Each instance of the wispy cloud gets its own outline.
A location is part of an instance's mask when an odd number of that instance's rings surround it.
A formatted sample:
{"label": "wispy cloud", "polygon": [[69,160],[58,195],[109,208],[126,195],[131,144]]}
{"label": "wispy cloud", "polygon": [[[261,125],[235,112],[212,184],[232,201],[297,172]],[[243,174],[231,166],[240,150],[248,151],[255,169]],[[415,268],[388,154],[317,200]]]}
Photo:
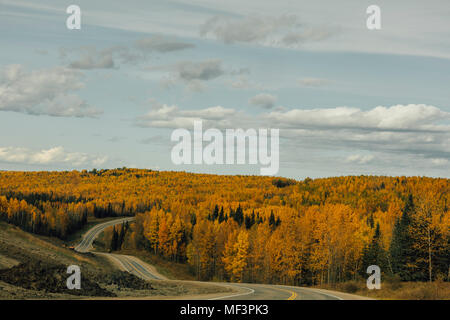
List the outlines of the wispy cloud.
{"label": "wispy cloud", "polygon": [[376,158],[372,155],[366,155],[354,154],[356,155],[351,155],[346,158],[346,162],[351,163],[365,164],[369,163],[375,159]]}
{"label": "wispy cloud", "polygon": [[165,71],[169,73],[161,79],[160,83],[167,88],[177,84],[181,84],[186,86],[186,88],[192,91],[202,91],[205,87],[205,83],[216,79],[226,74],[227,73],[223,67],[221,59],[208,59],[201,61],[182,61],[173,64],[161,66],[156,66],[147,68],[148,71]]}
{"label": "wispy cloud", "polygon": [[192,43],[180,41],[166,37],[160,36],[154,36],[152,37],[148,37],[140,39],[136,41],[136,47],[141,50],[149,52],[155,52],[164,53],[178,51],[193,48],[196,46]]}
{"label": "wispy cloud", "polygon": [[100,49],[93,46],[84,46],[77,48],[68,49],[64,47],[60,48],[60,57],[70,68],[79,69],[108,69],[119,68],[119,64],[137,64],[147,61],[150,54],[166,54],[187,49],[194,48],[194,44],[178,40],[172,37],[164,36],[150,36],[139,39],[132,43],[121,45],[117,45]]}
{"label": "wispy cloud", "polygon": [[81,53],[81,57],[77,60],[70,62],[69,67],[76,69],[111,69],[115,67],[115,61],[114,63],[112,52],[109,50],[103,50],[99,52],[94,48],[84,48]]}
{"label": "wispy cloud", "polygon": [[206,37],[212,37],[222,41],[227,44],[240,43],[247,43],[278,47],[297,47],[309,42],[321,41],[334,35],[336,31],[322,26],[320,27],[308,25],[300,20],[296,15],[290,14],[286,14],[278,16],[250,16],[237,18],[231,17],[216,16],[209,19],[200,27],[200,35]]}
{"label": "wispy cloud", "polygon": [[316,78],[301,78],[303,79],[299,79],[298,82],[300,86],[309,87],[320,87],[326,85],[330,83],[330,81],[326,79]]}

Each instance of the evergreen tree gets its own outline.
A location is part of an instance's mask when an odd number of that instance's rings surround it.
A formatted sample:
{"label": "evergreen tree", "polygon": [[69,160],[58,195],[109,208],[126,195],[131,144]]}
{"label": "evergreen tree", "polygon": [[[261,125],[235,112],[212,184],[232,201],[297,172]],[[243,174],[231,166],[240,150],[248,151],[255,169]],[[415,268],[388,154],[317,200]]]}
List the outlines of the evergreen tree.
{"label": "evergreen tree", "polygon": [[191,214],[191,220],[190,218],[192,226],[193,228],[196,224],[197,220],[196,214],[194,213]]}
{"label": "evergreen tree", "polygon": [[274,215],[273,211],[272,209],[269,219],[269,226],[273,228],[273,230],[276,226],[275,216]]}
{"label": "evergreen tree", "polygon": [[409,214],[413,213],[415,209],[415,207],[412,194],[409,194],[409,195],[406,202],[405,206],[403,210],[403,213],[405,213],[405,212]]}
{"label": "evergreen tree", "polygon": [[118,250],[121,249],[122,246],[124,241],[126,231],[125,228],[125,224],[123,223],[121,227],[120,233],[119,233],[118,237],[118,241],[117,248]]}
{"label": "evergreen tree", "polygon": [[363,251],[362,264],[362,269],[361,271],[362,275],[366,275],[367,267],[371,265],[376,265],[380,267],[383,272],[387,264],[386,257],[386,253],[382,246],[381,237],[380,225],[377,223],[374,235],[369,245],[365,247]]}
{"label": "evergreen tree", "polygon": [[[244,216],[243,211],[240,205],[239,205],[233,217],[236,222],[241,226],[244,221]],[[230,214],[231,216],[231,213]]]}
{"label": "evergreen tree", "polygon": [[212,217],[212,221],[216,221],[214,220],[218,219],[219,215],[219,209],[217,205],[216,205],[213,212]]}
{"label": "evergreen tree", "polygon": [[371,228],[374,228],[375,224],[374,226],[374,220],[373,213],[371,214],[370,215],[367,220],[368,223]]}
{"label": "evergreen tree", "polygon": [[412,249],[413,241],[410,232],[411,219],[410,215],[414,209],[414,203],[411,195],[410,194],[403,210],[401,218],[397,220],[394,226],[390,248],[389,250],[391,259],[391,265],[393,273],[399,275],[401,279],[407,281],[411,279]]}
{"label": "evergreen tree", "polygon": [[123,199],[121,207],[121,215],[124,215],[125,213],[125,202]]}
{"label": "evergreen tree", "polygon": [[262,218],[259,214],[259,212],[257,212],[256,219],[256,223],[260,224],[263,223],[263,219]]}
{"label": "evergreen tree", "polygon": [[218,216],[219,223],[223,223],[221,222],[225,221],[224,210],[222,205],[219,215],[219,218]]}
{"label": "evergreen tree", "polygon": [[251,217],[247,215],[248,216],[245,216],[244,222],[246,229],[250,229],[252,226],[252,222]]}
{"label": "evergreen tree", "polygon": [[110,217],[113,216],[113,211],[111,203],[108,203],[108,206],[106,216]]}
{"label": "evergreen tree", "polygon": [[118,247],[118,234],[115,228],[115,226],[113,226],[113,233],[111,241],[111,243],[110,247],[111,251],[116,251]]}
{"label": "evergreen tree", "polygon": [[236,220],[235,216],[235,212],[233,208],[230,208],[229,217],[230,218],[234,219],[235,220]]}
{"label": "evergreen tree", "polygon": [[278,216],[275,223],[275,227],[276,227],[280,226],[281,222],[281,220],[279,216]]}

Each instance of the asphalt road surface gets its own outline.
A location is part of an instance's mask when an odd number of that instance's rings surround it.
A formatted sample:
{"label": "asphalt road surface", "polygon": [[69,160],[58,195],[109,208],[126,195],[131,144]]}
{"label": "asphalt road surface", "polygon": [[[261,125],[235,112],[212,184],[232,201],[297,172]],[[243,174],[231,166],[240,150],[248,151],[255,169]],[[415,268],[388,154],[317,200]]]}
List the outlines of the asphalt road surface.
{"label": "asphalt road surface", "polygon": [[344,300],[344,298],[340,297],[325,290],[321,290],[308,288],[295,287],[276,285],[248,284],[227,284],[233,287],[245,290],[244,292],[233,294],[224,295],[209,299],[212,300]]}
{"label": "asphalt road surface", "polygon": [[91,251],[93,248],[92,244],[95,239],[107,228],[116,225],[121,224],[127,221],[133,221],[135,217],[129,217],[123,218],[113,220],[103,223],[96,225],[83,235],[82,241],[75,247],[75,251],[83,253]]}
{"label": "asphalt road surface", "polygon": [[[252,284],[218,283],[211,283],[211,284],[229,287],[233,288],[233,292],[216,294],[198,297],[198,299],[221,300],[353,300],[366,299],[365,297],[325,290],[300,287],[276,285]],[[109,259],[122,270],[129,272],[145,280],[168,280],[158,273],[154,267],[133,256],[107,253],[93,252],[92,253],[105,256]],[[121,224],[126,221],[133,221],[135,217],[128,217],[109,221],[95,226],[85,233],[81,242],[75,248],[75,250],[82,253],[93,251],[93,241],[108,227]],[[189,296],[189,299],[196,299],[196,296]]]}

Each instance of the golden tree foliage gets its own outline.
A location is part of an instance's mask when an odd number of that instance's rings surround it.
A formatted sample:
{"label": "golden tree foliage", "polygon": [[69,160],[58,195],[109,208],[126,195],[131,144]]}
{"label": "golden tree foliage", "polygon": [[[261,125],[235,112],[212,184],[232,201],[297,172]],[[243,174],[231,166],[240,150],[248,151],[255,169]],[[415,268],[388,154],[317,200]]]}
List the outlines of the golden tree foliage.
{"label": "golden tree foliage", "polygon": [[0,172],[0,218],[35,233],[64,237],[82,227],[90,216],[98,217],[136,215],[136,220],[126,238],[129,247],[140,247],[171,260],[189,263],[199,279],[211,279],[295,284],[333,282],[355,278],[365,268],[362,264],[364,251],[375,235],[375,226],[379,225],[382,248],[387,252],[391,243],[394,227],[411,195],[416,205],[413,213],[411,230],[417,258],[413,267],[434,279],[448,261],[448,240],[450,236],[449,191],[449,180],[421,177],[400,177],[354,176],[298,181],[258,176],[228,176],[130,169],[125,169],[61,172]]}

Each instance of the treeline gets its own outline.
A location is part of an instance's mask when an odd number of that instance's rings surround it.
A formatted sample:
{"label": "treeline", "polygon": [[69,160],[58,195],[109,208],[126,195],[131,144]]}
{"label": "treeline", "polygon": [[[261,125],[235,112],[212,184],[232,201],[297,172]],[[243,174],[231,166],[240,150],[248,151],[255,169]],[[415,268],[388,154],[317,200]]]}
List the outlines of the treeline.
{"label": "treeline", "polygon": [[40,202],[38,207],[28,203],[24,200],[19,200],[11,198],[9,200],[4,196],[0,196],[0,220],[13,224],[26,231],[42,235],[54,236],[64,239],[70,234],[83,227],[87,222],[88,212],[85,206],[80,204],[66,203]]}
{"label": "treeline", "polygon": [[64,237],[83,225],[88,217],[136,215],[136,220],[120,238],[121,230],[116,230],[116,240],[110,242],[113,250],[129,247],[142,248],[170,260],[188,263],[199,279],[207,280],[212,279],[269,283],[303,284],[334,283],[364,276],[368,265],[378,264],[384,274],[414,281],[434,280],[438,278],[449,279],[449,259],[450,215],[448,207],[450,192],[449,180],[420,177],[397,177],[353,176],[299,181],[257,176],[222,176],[176,172],[125,169],[61,172],[0,172],[0,218],[33,232]]}
{"label": "treeline", "polygon": [[[140,208],[140,211],[127,207],[124,201],[117,203],[106,202],[98,200],[88,201],[71,201],[68,199],[64,199],[56,201],[41,200],[35,195],[32,197],[19,197],[19,199],[5,196],[0,196],[0,220],[13,224],[26,231],[42,235],[53,236],[64,239],[69,235],[81,229],[87,222],[89,216],[99,218],[125,216],[129,216],[133,215],[137,212],[145,211],[148,207]],[[23,198],[28,198],[29,203]]]}
{"label": "treeline", "polygon": [[[224,211],[224,206],[221,207],[220,212],[218,205],[216,205],[212,214],[207,215],[208,220],[213,222],[217,220],[220,223],[228,221],[229,218],[232,219],[241,227],[243,223],[246,229],[250,229],[253,225],[263,223],[266,219],[260,216],[259,212],[255,213],[254,209],[250,215],[244,215],[243,211],[240,204],[237,209],[230,208],[228,215]],[[269,226],[278,226],[281,222],[280,217],[276,218],[272,209],[269,219]],[[195,226],[196,218],[195,212],[192,216],[191,221]]]}
{"label": "treeline", "polygon": [[80,199],[76,200],[70,198],[60,198],[56,199],[50,196],[35,193],[28,195],[19,194],[16,199],[10,192],[7,196],[0,196],[0,220],[13,224],[28,232],[49,236],[54,236],[65,240],[69,235],[81,229],[87,222],[89,216],[99,218],[123,216],[129,216],[133,215],[137,212],[145,211],[148,207],[142,208],[138,211],[133,211],[133,209],[126,206],[124,201],[117,203],[106,202],[99,200],[88,201]]}

